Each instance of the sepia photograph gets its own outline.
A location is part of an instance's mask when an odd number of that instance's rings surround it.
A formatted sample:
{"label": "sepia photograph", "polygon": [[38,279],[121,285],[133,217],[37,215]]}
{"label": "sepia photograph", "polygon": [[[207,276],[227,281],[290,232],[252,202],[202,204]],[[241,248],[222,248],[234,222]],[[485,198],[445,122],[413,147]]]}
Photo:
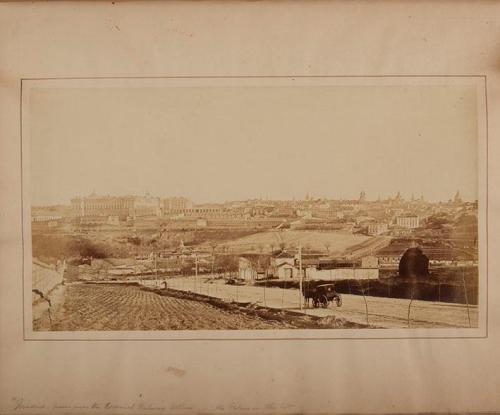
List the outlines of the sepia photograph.
{"label": "sepia photograph", "polygon": [[131,414],[270,414],[488,414],[500,410],[500,281],[494,273],[500,266],[500,192],[497,184],[500,172],[500,3],[485,1],[243,1],[125,1],[63,2],[0,2],[0,408],[0,414]]}
{"label": "sepia photograph", "polygon": [[403,329],[426,333],[435,329],[465,330],[484,328],[486,304],[485,235],[485,86],[483,77],[287,77],[67,79],[28,79],[22,81],[22,131],[24,242],[25,331],[29,334],[123,332],[188,333],[243,332],[250,336],[263,333],[353,333],[360,329],[368,337]]}

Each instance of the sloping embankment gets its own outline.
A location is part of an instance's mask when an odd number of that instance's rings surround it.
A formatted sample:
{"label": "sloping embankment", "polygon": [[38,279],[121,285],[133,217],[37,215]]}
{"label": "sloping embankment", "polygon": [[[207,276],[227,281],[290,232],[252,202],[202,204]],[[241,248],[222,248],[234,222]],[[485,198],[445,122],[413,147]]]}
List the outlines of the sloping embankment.
{"label": "sloping embankment", "polygon": [[141,289],[153,292],[159,295],[207,303],[214,307],[222,309],[226,311],[237,313],[243,313],[252,317],[257,317],[269,321],[275,321],[289,325],[297,329],[341,329],[364,328],[372,328],[372,326],[350,322],[345,319],[332,316],[324,317],[313,316],[294,311],[265,307],[252,303],[228,302],[217,298],[195,293],[177,290],[170,288],[166,289],[150,288],[144,287]]}

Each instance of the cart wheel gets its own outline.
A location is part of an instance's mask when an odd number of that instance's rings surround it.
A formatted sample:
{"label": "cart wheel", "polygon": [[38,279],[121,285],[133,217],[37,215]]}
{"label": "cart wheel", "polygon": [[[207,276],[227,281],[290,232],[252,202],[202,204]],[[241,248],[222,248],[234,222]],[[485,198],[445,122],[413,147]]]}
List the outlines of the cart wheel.
{"label": "cart wheel", "polygon": [[328,298],[326,296],[322,296],[321,301],[322,306],[323,308],[327,308],[328,306]]}
{"label": "cart wheel", "polygon": [[337,307],[341,307],[342,305],[342,300],[341,296],[336,296],[335,298]]}

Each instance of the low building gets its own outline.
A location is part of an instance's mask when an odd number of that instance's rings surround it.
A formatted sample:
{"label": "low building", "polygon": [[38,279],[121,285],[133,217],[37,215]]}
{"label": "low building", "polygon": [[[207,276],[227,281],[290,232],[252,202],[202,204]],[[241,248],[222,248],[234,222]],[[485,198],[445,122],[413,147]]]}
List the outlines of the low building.
{"label": "low building", "polygon": [[278,254],[271,257],[270,261],[269,274],[280,279],[287,279],[294,278],[296,273],[295,266],[295,259],[294,255],[285,251],[283,251]]}
{"label": "low building", "polygon": [[222,205],[217,205],[197,205],[191,208],[187,208],[179,212],[177,212],[187,217],[194,217],[210,219],[243,219],[249,217],[249,213],[244,209],[233,209],[227,208]]}
{"label": "low building", "polygon": [[50,220],[69,219],[73,218],[73,211],[70,205],[50,205],[46,206],[31,206],[31,216],[33,222],[41,222]]}
{"label": "low building", "polygon": [[239,269],[238,274],[240,279],[249,281],[263,279],[268,276],[268,269],[260,264],[258,256],[254,255],[244,257],[243,256],[239,258]]}
{"label": "low building", "polygon": [[79,224],[82,225],[105,225],[109,223],[108,220],[108,216],[84,216],[79,218]]}
{"label": "low building", "polygon": [[[337,260],[319,259],[308,261],[307,259],[302,262],[302,275],[303,279],[326,280],[363,279],[379,279],[379,270],[378,257],[370,256],[357,261],[343,261]],[[281,256],[274,257],[271,262],[272,266],[270,273],[281,280],[298,280],[300,277],[300,269],[299,262],[297,258],[286,253],[282,253]]]}
{"label": "low building", "polygon": [[183,230],[206,228],[207,226],[207,220],[205,219],[199,218],[183,217],[172,219],[168,221],[167,226],[168,229],[185,229]]}
{"label": "low building", "polygon": [[377,257],[369,255],[364,257],[359,260],[346,260],[326,259],[320,260],[319,265],[314,268],[306,268],[306,278],[314,279],[331,280],[356,279],[379,279],[379,261]]}
{"label": "low building", "polygon": [[378,268],[379,266],[379,262],[378,258],[374,255],[368,255],[370,256],[366,256],[361,259],[361,268]]}
{"label": "low building", "polygon": [[402,256],[404,252],[408,246],[406,245],[395,244],[391,244],[381,249],[377,252],[377,256],[379,263],[379,267],[382,268],[397,269]]}
{"label": "low building", "polygon": [[376,236],[374,235],[380,235],[388,231],[388,224],[386,223],[369,223],[367,231],[368,235]]}
{"label": "low building", "polygon": [[356,279],[356,280],[361,279],[363,280],[368,279],[379,279],[379,268],[371,268],[355,267],[353,268],[337,268],[320,270],[315,268],[307,268],[305,271],[305,277],[309,279],[331,280],[333,281],[337,280]]}
{"label": "low building", "polygon": [[281,280],[285,280],[297,278],[299,277],[299,268],[294,265],[296,264],[287,262],[283,262],[279,264],[275,268],[274,272],[275,272],[274,276],[278,277]]}
{"label": "low building", "polygon": [[392,235],[398,237],[407,237],[412,235],[413,231],[413,230],[409,228],[405,228],[398,226],[394,226],[396,227],[392,227],[390,232],[391,234]]}
{"label": "low building", "polygon": [[43,222],[56,221],[62,219],[62,217],[61,216],[49,215],[38,215],[36,216],[32,216],[32,222]]}

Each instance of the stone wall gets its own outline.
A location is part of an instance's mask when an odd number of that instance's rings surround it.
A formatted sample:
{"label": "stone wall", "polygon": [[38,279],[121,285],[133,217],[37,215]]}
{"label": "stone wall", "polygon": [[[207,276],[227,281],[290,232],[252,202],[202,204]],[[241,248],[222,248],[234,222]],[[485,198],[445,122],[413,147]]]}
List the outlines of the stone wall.
{"label": "stone wall", "polygon": [[306,268],[306,277],[312,279],[334,280],[359,279],[365,280],[366,279],[379,279],[379,268],[344,268],[328,269],[320,270],[313,268]]}
{"label": "stone wall", "polygon": [[32,298],[33,302],[41,297],[40,292],[44,297],[48,297],[48,293],[54,289],[57,286],[62,283],[66,263],[58,261],[58,265],[50,265],[34,259],[32,263],[32,291],[33,293]]}

